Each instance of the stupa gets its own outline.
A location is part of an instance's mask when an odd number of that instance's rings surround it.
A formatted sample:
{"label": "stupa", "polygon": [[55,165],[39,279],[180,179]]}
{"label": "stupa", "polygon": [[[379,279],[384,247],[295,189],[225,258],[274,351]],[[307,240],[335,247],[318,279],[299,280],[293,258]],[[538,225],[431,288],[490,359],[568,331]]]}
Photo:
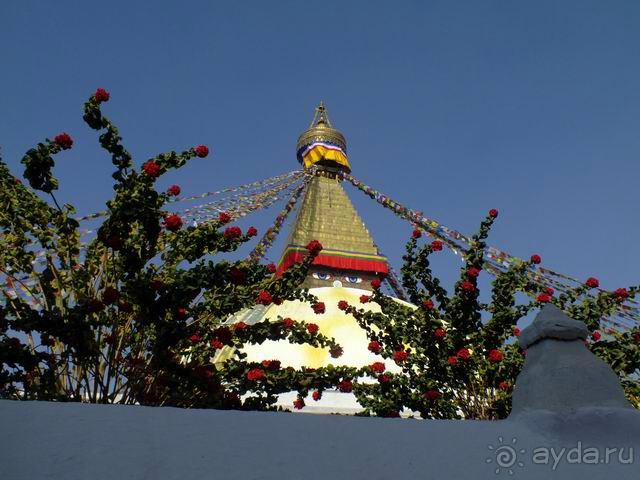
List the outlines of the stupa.
{"label": "stupa", "polygon": [[[358,367],[384,360],[368,350],[369,339],[354,317],[337,309],[340,299],[373,311],[380,311],[376,303],[360,304],[360,297],[371,293],[371,281],[385,277],[389,270],[387,259],[378,250],[371,236],[343,188],[339,171],[351,172],[345,136],[331,125],[326,109],[322,103],[317,107],[310,127],[300,135],[297,144],[297,157],[303,168],[314,172],[298,211],[278,266],[277,275],[307,254],[306,245],[312,240],[317,240],[324,246],[310,269],[303,285],[326,306],[325,314],[316,315],[308,302],[287,301],[279,305],[260,306],[241,312],[232,318],[232,322],[242,321],[251,324],[267,319],[277,320],[278,316],[317,324],[321,333],[336,339],[345,352],[339,359],[332,358],[328,350],[304,345],[296,345],[283,341],[267,341],[262,344],[249,346],[244,350],[251,362],[278,358],[283,366],[319,368],[331,364]],[[322,413],[353,413],[362,410],[351,393],[325,391],[321,400],[317,402],[307,399],[304,411]],[[291,408],[295,393],[280,396],[279,404],[285,408]],[[396,371],[396,365],[387,365],[388,371]]]}

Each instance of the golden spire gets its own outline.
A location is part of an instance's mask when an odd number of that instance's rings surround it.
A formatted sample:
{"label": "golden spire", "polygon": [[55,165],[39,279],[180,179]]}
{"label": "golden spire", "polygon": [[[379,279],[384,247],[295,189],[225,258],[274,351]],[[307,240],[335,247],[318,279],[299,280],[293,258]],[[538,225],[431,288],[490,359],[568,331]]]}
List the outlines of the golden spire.
{"label": "golden spire", "polygon": [[312,121],[309,127],[309,130],[315,126],[324,127],[325,125],[331,128],[332,127],[327,114],[323,101],[321,101],[318,107],[316,107],[314,116]]}
{"label": "golden spire", "polygon": [[314,116],[309,128],[299,136],[297,144],[297,156],[299,161],[307,168],[313,165],[319,165],[332,166],[350,172],[350,166],[346,155],[347,149],[346,139],[342,133],[331,126],[324,102],[320,102],[319,106],[315,108]]}

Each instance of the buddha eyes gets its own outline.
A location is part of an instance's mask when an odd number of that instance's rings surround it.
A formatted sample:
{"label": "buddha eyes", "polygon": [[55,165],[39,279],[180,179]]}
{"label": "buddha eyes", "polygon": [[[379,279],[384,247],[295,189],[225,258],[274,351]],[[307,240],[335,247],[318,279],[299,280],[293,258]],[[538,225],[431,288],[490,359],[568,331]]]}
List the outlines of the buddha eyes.
{"label": "buddha eyes", "polygon": [[331,279],[331,275],[330,275],[327,273],[323,273],[315,272],[314,274],[313,272],[313,277],[317,279],[326,281]]}
{"label": "buddha eyes", "polygon": [[[324,281],[328,281],[332,279],[332,276],[328,273],[315,272],[314,274],[313,272],[313,278]],[[353,276],[345,276],[344,279],[347,283],[353,284],[357,284],[362,282],[362,278],[361,277]]]}

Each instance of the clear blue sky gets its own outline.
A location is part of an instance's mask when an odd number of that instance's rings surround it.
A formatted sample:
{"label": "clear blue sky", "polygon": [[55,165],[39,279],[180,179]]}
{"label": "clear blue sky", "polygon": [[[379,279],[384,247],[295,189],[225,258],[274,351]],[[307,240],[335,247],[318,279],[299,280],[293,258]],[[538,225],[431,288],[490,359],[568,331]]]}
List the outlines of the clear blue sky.
{"label": "clear blue sky", "polygon": [[[138,164],[160,151],[207,143],[214,153],[161,181],[161,185],[179,183],[187,195],[256,180],[297,168],[295,149],[296,136],[305,129],[319,100],[325,100],[333,123],[346,134],[354,175],[407,205],[464,232],[472,232],[489,207],[500,209],[501,215],[489,242],[518,256],[540,253],[546,266],[577,277],[598,276],[607,289],[640,282],[638,189],[640,150],[640,2],[636,1],[377,1],[186,1],[110,2],[4,0],[0,5],[0,145],[3,157],[17,173],[22,153],[42,138],[67,130],[76,140],[73,150],[58,157],[62,200],[76,204],[81,214],[100,210],[110,194],[110,162],[97,146],[96,137],[81,121],[82,102],[97,87],[107,88],[113,95],[105,110],[119,127]],[[346,188],[380,247],[398,264],[410,227],[351,188]],[[263,229],[275,214],[274,210],[251,221]],[[457,266],[450,253],[445,264]]]}

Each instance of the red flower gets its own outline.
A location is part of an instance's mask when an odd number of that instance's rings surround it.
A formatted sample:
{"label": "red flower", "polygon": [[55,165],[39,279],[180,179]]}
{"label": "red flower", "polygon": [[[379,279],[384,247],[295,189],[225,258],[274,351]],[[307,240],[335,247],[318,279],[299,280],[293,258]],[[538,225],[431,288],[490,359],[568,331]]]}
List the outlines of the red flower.
{"label": "red flower", "polygon": [[640,333],[635,333],[633,336],[634,340],[636,343],[640,343]]}
{"label": "red flower", "polygon": [[601,333],[598,331],[594,331],[591,336],[594,341],[597,342],[601,339]]}
{"label": "red flower", "polygon": [[105,306],[103,302],[97,299],[91,299],[88,304],[88,311],[91,313],[96,313],[103,310]]}
{"label": "red flower", "polygon": [[110,305],[114,303],[118,299],[119,295],[119,293],[115,288],[111,287],[106,287],[103,293],[102,300],[106,305]]}
{"label": "red flower", "polygon": [[442,328],[436,328],[434,332],[434,336],[439,339],[441,339],[445,337],[446,335],[446,331]]}
{"label": "red flower", "polygon": [[194,334],[189,337],[189,341],[192,343],[197,343],[201,341],[201,338],[199,334]]}
{"label": "red flower", "polygon": [[284,300],[282,298],[278,297],[277,297],[273,299],[273,303],[276,305],[280,305],[282,304]]}
{"label": "red flower", "polygon": [[537,296],[537,301],[541,303],[547,303],[551,301],[551,296],[545,293],[544,293]]}
{"label": "red flower", "polygon": [[536,264],[540,264],[541,262],[541,258],[539,255],[535,254],[533,255],[532,255],[530,259],[531,263]]}
{"label": "red flower", "polygon": [[221,212],[219,215],[218,219],[220,223],[225,224],[231,221],[231,216],[227,213],[225,212]]}
{"label": "red flower", "polygon": [[123,244],[121,239],[120,237],[116,235],[111,235],[113,236],[108,237],[106,241],[106,245],[112,249],[116,251],[121,249]]}
{"label": "red flower", "polygon": [[625,299],[629,296],[628,291],[624,288],[619,288],[614,291],[614,295],[620,299]]}
{"label": "red flower", "polygon": [[499,213],[497,209],[491,209],[489,212],[489,216],[492,218],[496,218],[497,217]]}
{"label": "red flower", "polygon": [[248,326],[245,322],[241,321],[236,323],[233,326],[234,330],[242,330],[247,328]]}
{"label": "red flower", "polygon": [[349,306],[349,304],[348,302],[344,300],[340,300],[338,303],[338,307],[341,311],[345,311]]}
{"label": "red flower", "polygon": [[408,353],[407,352],[403,350],[398,350],[400,351],[396,351],[393,353],[393,357],[396,362],[401,362],[405,361],[408,357]]}
{"label": "red flower", "polygon": [[178,185],[174,184],[167,189],[167,194],[171,195],[172,196],[177,196],[181,193],[181,189]]}
{"label": "red flower", "polygon": [[270,370],[274,371],[280,369],[282,363],[278,360],[263,360],[261,363],[264,367]]}
{"label": "red flower", "polygon": [[368,345],[368,350],[374,353],[379,353],[381,350],[381,346],[379,342],[375,341],[371,341]]}
{"label": "red flower", "polygon": [[414,229],[412,235],[413,238],[417,239],[421,237],[422,236],[422,232],[418,229]]}
{"label": "red flower", "polygon": [[203,158],[209,155],[209,149],[207,146],[203,145],[199,145],[195,147],[194,148],[195,153],[198,157]]}
{"label": "red flower", "polygon": [[546,293],[551,296],[554,294],[554,289],[550,287],[547,287],[545,290]]}
{"label": "red flower", "polygon": [[155,291],[159,291],[165,288],[166,285],[165,284],[162,280],[158,279],[153,279],[150,283],[151,288]]}
{"label": "red flower", "polygon": [[316,390],[312,393],[312,397],[314,401],[319,401],[321,398],[321,392]]}
{"label": "red flower", "polygon": [[247,231],[247,235],[248,237],[252,237],[256,236],[258,232],[256,228],[252,226],[250,227],[249,227]]}
{"label": "red flower", "polygon": [[457,364],[457,357],[455,356],[449,356],[447,362],[448,360],[448,364],[453,366]]}
{"label": "red flower", "polygon": [[242,236],[242,232],[240,228],[236,226],[232,227],[229,227],[225,229],[224,234],[224,238],[227,239],[231,240],[236,239]]}
{"label": "red flower", "polygon": [[293,402],[293,404],[294,408],[300,410],[305,407],[305,404],[304,399],[300,398],[299,398]]}
{"label": "red flower", "polygon": [[386,416],[389,418],[399,418],[400,416],[399,412],[396,410],[389,410]]}
{"label": "red flower", "polygon": [[440,392],[436,390],[428,390],[425,395],[430,400],[436,400],[440,398],[442,396]]}
{"label": "red flower", "polygon": [[381,285],[381,281],[378,279],[374,279],[371,283],[371,287],[375,289],[379,289]]}
{"label": "red flower", "polygon": [[427,310],[432,310],[434,307],[434,303],[432,300],[428,299],[428,300],[423,301],[422,306]]}
{"label": "red flower", "polygon": [[325,304],[322,302],[317,302],[311,306],[315,314],[324,314],[326,310]]}
{"label": "red flower", "polygon": [[252,381],[256,381],[262,379],[264,376],[264,371],[259,368],[255,368],[248,371],[247,376],[248,380]]}
{"label": "red flower", "polygon": [[308,332],[313,334],[317,333],[319,329],[318,325],[313,323],[309,323],[306,327]]}
{"label": "red flower", "polygon": [[66,150],[71,148],[74,142],[70,135],[65,132],[59,134],[54,137],[54,142],[60,146],[63,150]]}
{"label": "red flower", "polygon": [[374,363],[370,365],[371,370],[377,373],[382,373],[384,372],[386,368],[384,363],[382,362],[374,362]]}
{"label": "red flower", "polygon": [[441,251],[443,246],[442,242],[438,240],[436,240],[432,242],[431,245],[433,251]]}
{"label": "red flower", "polygon": [[390,381],[390,377],[387,375],[383,375],[385,374],[378,376],[378,382],[381,383],[386,383]]}
{"label": "red flower", "polygon": [[311,240],[307,245],[307,250],[313,253],[319,253],[323,248],[322,244],[319,241],[315,240]]}
{"label": "red flower", "polygon": [[266,265],[267,270],[271,273],[275,273],[277,269],[276,265],[274,263],[270,263]]}
{"label": "red flower", "polygon": [[152,178],[156,178],[160,175],[161,171],[161,168],[159,164],[152,160],[149,161],[143,164],[142,169],[146,175]]}
{"label": "red flower", "polygon": [[332,347],[331,347],[329,351],[332,358],[338,358],[342,356],[343,354],[343,349],[341,346],[337,345]]}
{"label": "red flower", "polygon": [[599,281],[598,279],[593,277],[589,277],[585,282],[587,286],[591,288],[595,288],[599,287]]}
{"label": "red flower", "polygon": [[470,267],[467,271],[467,275],[472,278],[478,277],[480,270],[474,267]]}
{"label": "red flower", "polygon": [[519,337],[521,333],[521,330],[517,327],[515,327],[513,331],[514,336]]}
{"label": "red flower", "polygon": [[183,225],[182,219],[176,214],[168,215],[164,220],[164,225],[167,230],[174,232],[178,231]]}
{"label": "red flower", "polygon": [[231,267],[229,270],[229,276],[232,283],[236,285],[241,284],[243,284],[246,280],[247,276],[245,272],[240,269],[236,267]]}
{"label": "red flower", "polygon": [[361,295],[360,298],[360,303],[368,303],[371,297],[367,295]]}
{"label": "red flower", "polygon": [[463,360],[469,360],[471,356],[471,355],[470,351],[466,348],[461,348],[457,353],[457,357]]}
{"label": "red flower", "polygon": [[499,385],[498,385],[500,389],[505,391],[509,389],[510,385],[508,382],[504,381],[500,382]]}
{"label": "red flower", "polygon": [[180,307],[176,309],[176,317],[179,319],[183,319],[187,317],[188,315],[187,309],[183,308],[184,307]]}
{"label": "red flower", "polygon": [[344,380],[340,382],[339,381],[338,387],[340,391],[344,393],[348,393],[352,392],[353,386],[352,382],[348,380]]}
{"label": "red flower", "polygon": [[493,349],[489,352],[488,357],[489,361],[493,363],[497,363],[503,360],[503,355],[501,351],[496,349]]}
{"label": "red flower", "polygon": [[105,89],[101,88],[97,88],[97,89],[94,94],[94,97],[97,103],[107,102],[110,98],[110,95]]}
{"label": "red flower", "polygon": [[295,321],[290,318],[287,318],[283,319],[283,326],[286,328],[292,328],[295,323]]}
{"label": "red flower", "polygon": [[468,292],[473,292],[475,289],[476,288],[474,284],[468,281],[463,281],[460,286],[461,286],[461,289]]}
{"label": "red flower", "polygon": [[210,343],[213,348],[215,349],[219,349],[223,348],[224,344],[219,340],[217,339],[213,339]]}
{"label": "red flower", "polygon": [[271,304],[273,300],[271,294],[267,291],[262,290],[259,294],[256,301],[258,303],[266,306]]}

